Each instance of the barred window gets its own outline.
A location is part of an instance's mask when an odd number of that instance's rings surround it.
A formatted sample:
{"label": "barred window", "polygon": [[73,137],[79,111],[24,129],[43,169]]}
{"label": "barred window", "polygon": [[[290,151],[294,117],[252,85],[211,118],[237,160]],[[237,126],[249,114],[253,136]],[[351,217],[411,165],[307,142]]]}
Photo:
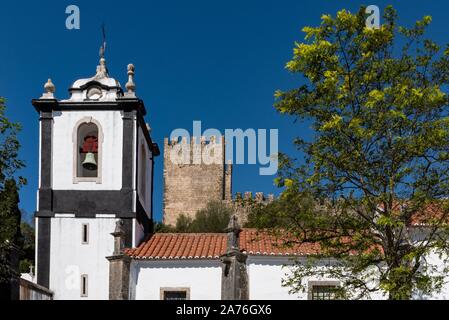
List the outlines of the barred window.
{"label": "barred window", "polygon": [[165,291],[164,294],[164,300],[186,300],[186,292],[184,291]]}
{"label": "barred window", "polygon": [[190,288],[161,288],[160,290],[161,296],[161,300],[189,300],[190,298]]}
{"label": "barred window", "polygon": [[311,296],[312,300],[335,300],[336,298],[335,293],[337,286],[335,285],[313,285],[312,288]]}

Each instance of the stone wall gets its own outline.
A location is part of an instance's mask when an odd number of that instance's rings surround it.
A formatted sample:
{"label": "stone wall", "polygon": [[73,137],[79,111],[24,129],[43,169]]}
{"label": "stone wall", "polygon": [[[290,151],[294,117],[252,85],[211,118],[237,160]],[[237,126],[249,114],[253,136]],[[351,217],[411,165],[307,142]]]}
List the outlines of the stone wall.
{"label": "stone wall", "polygon": [[180,141],[174,140],[170,141],[166,137],[164,141],[164,187],[163,220],[164,224],[171,225],[175,225],[179,215],[184,214],[193,217],[197,211],[204,208],[208,202],[214,200],[219,201],[232,198],[232,164],[225,165],[225,146],[224,137],[218,140],[213,137],[208,141],[204,137],[198,138],[192,137],[189,142],[185,137]]}
{"label": "stone wall", "polygon": [[266,205],[274,200],[274,195],[272,194],[265,195],[263,192],[256,192],[254,196],[252,192],[246,192],[242,195],[240,192],[236,192],[235,197],[229,200],[226,198],[225,203],[230,207],[231,207],[234,213],[237,217],[239,221],[243,226],[247,221],[247,217],[254,205],[259,205],[261,204]]}

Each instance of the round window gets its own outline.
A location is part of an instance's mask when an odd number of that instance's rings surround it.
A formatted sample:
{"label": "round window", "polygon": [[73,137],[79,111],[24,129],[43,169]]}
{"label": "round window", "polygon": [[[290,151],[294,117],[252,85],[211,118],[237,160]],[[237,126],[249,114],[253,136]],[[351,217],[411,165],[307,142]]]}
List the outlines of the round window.
{"label": "round window", "polygon": [[101,98],[102,96],[102,92],[100,88],[96,87],[92,87],[88,89],[87,94],[87,98],[91,100],[97,100]]}

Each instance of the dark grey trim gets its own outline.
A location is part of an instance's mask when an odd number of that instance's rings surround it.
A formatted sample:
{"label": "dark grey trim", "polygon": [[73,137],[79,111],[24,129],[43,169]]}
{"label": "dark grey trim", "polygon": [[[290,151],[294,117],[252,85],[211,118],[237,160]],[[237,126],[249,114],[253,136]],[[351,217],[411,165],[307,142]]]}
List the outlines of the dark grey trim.
{"label": "dark grey trim", "polygon": [[140,99],[119,99],[115,102],[105,101],[107,102],[86,100],[84,101],[58,101],[54,99],[35,99],[31,102],[39,114],[42,111],[53,111],[90,110],[122,110],[126,111],[139,110],[143,113],[146,114],[143,103]]}
{"label": "dark grey trim", "polygon": [[41,134],[41,155],[40,164],[41,170],[40,174],[39,199],[39,210],[46,211],[51,210],[52,196],[51,187],[52,189],[52,137],[53,117],[51,111],[41,111],[40,116],[41,128],[40,136]]}
{"label": "dark grey trim", "polygon": [[111,190],[111,191],[79,190],[50,190],[52,195],[51,210],[39,210],[36,214],[37,217],[53,217],[55,213],[73,213],[77,217],[95,217],[96,214],[116,214],[117,217],[135,217],[133,207],[133,194],[132,190],[123,190],[117,191]]}
{"label": "dark grey trim", "polygon": [[[136,195],[136,218],[138,222],[142,225],[144,229],[144,233],[147,234],[150,232],[151,228],[150,229],[151,219],[147,215],[138,194],[138,190],[140,190],[140,186],[141,180],[140,182],[139,177],[140,171],[139,173],[140,150],[140,145],[136,140],[135,147],[135,151],[136,155],[135,160],[135,168],[136,168],[135,172],[136,190],[137,190]],[[136,139],[138,136],[138,131],[140,127],[136,126]]]}
{"label": "dark grey trim", "polygon": [[53,119],[52,112],[41,112],[40,116],[41,128],[41,188],[46,189],[51,188],[51,170],[52,140],[52,131]]}
{"label": "dark grey trim", "polygon": [[135,111],[125,111],[123,115],[123,137],[122,160],[122,189],[129,190],[133,190],[133,163],[134,165],[133,156],[134,152],[133,148],[134,136],[134,121]]}
{"label": "dark grey trim", "polygon": [[39,210],[37,211],[44,212],[50,212],[52,211],[53,201],[53,193],[52,189],[44,189],[40,188],[38,192],[39,200]]}
{"label": "dark grey trim", "polygon": [[92,86],[96,86],[109,91],[110,90],[119,90],[119,92],[123,92],[120,86],[109,86],[105,85],[98,81],[94,80],[86,83],[78,88],[69,88],[68,92],[77,91],[82,91]]}
{"label": "dark grey trim", "polygon": [[32,103],[36,111],[40,114],[42,113],[40,112],[49,112],[51,113],[58,105],[59,104],[57,100],[55,99],[34,99],[33,98]]}
{"label": "dark grey trim", "polygon": [[150,134],[146,126],[146,124],[142,115],[138,114],[137,119],[137,121],[138,127],[142,128],[142,131],[148,146],[154,156],[158,156],[160,155],[160,151],[158,145],[152,141]]}
{"label": "dark grey trim", "polygon": [[136,193],[136,212],[138,211],[137,207],[140,203],[139,194],[140,187],[139,174],[140,174],[139,169],[140,154],[139,135],[139,126],[137,121],[137,125],[135,127],[135,132],[134,132],[136,139],[134,146],[135,160],[134,164],[135,168],[134,177]]}
{"label": "dark grey trim", "polygon": [[133,239],[133,222],[132,218],[124,218],[126,219],[122,219],[123,223],[122,229],[125,234],[124,240],[124,244],[125,248],[130,248],[132,247]]}
{"label": "dark grey trim", "polygon": [[136,219],[144,228],[144,233],[147,234],[151,233],[153,228],[152,227],[152,218],[153,217],[149,218],[144,209],[139,199],[140,198],[137,198],[136,215]]}
{"label": "dark grey trim", "polygon": [[154,220],[153,211],[154,213],[153,208],[154,190],[154,165],[155,161],[153,155],[151,158],[151,164],[152,168],[151,175],[151,194],[150,199],[151,203],[150,207],[151,213],[151,220],[150,231],[148,232],[152,233],[154,232],[154,228],[153,223]]}
{"label": "dark grey trim", "polygon": [[51,230],[51,223],[50,218],[39,217],[38,222],[38,233],[37,254],[37,283],[45,288],[49,288],[50,262],[50,252]]}
{"label": "dark grey trim", "polygon": [[[135,166],[136,170],[135,171],[136,191],[137,189],[136,196],[136,217],[138,221],[144,228],[144,233],[147,234],[151,231],[150,223],[152,226],[152,220],[148,217],[146,212],[140,199],[138,194],[138,190],[140,190],[140,185],[141,181],[139,181],[139,177],[140,171],[139,173],[140,150],[140,145],[136,140],[135,147],[136,159]],[[138,131],[140,127],[136,126],[136,137],[138,137]]]}
{"label": "dark grey trim", "polygon": [[144,117],[146,114],[146,109],[142,100],[137,98],[127,98],[123,97],[117,99],[117,104],[125,111],[133,111],[131,110],[139,111]]}

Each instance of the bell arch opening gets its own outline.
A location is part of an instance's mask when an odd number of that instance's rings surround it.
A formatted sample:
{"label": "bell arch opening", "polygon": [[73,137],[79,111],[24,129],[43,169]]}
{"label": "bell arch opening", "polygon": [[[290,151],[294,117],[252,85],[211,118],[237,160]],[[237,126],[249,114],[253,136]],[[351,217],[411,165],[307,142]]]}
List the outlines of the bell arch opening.
{"label": "bell arch opening", "polygon": [[74,147],[74,183],[83,182],[92,182],[101,183],[101,170],[102,154],[101,146],[103,141],[102,131],[99,123],[91,118],[87,118],[79,121],[75,127],[73,135]]}
{"label": "bell arch opening", "polygon": [[77,140],[78,142],[77,169],[77,177],[98,177],[98,128],[96,124],[92,123],[82,123],[78,128]]}

